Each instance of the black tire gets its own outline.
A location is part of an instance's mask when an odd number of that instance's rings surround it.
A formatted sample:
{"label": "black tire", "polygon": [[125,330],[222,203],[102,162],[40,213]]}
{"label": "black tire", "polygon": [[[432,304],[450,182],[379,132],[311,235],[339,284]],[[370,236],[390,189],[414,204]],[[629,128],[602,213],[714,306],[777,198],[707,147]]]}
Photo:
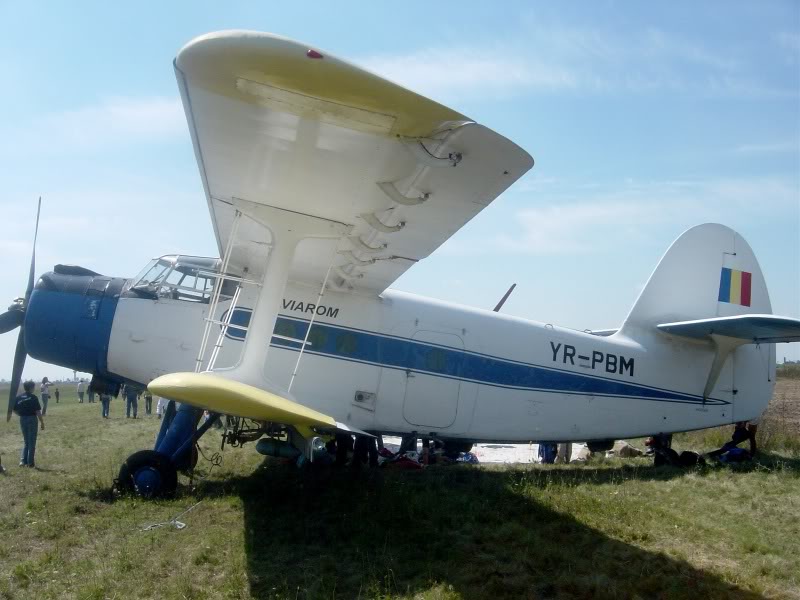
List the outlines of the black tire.
{"label": "black tire", "polygon": [[[118,485],[121,492],[132,493],[144,498],[166,498],[174,496],[177,486],[177,472],[169,457],[152,450],[141,450],[129,456],[120,468],[118,479]],[[158,475],[154,488],[140,489],[136,482],[137,474],[144,469],[149,470]]]}

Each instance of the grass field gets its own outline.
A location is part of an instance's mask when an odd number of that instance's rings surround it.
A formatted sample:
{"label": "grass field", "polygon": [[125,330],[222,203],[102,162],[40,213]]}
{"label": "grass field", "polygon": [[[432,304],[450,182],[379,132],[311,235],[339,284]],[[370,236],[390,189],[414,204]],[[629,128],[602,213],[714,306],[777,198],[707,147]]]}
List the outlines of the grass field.
{"label": "grass field", "polygon": [[[46,431],[39,436],[36,471],[16,467],[21,438],[16,420],[0,426],[0,450],[6,471],[0,478],[0,599],[52,598],[466,598],[800,598],[800,460],[791,444],[800,402],[800,380],[779,380],[772,413],[759,432],[774,437],[757,463],[736,468],[718,467],[688,471],[652,467],[648,460],[600,460],[581,465],[497,467],[454,466],[412,471],[302,473],[275,460],[263,461],[251,448],[225,450],[223,465],[211,469],[201,461],[195,481],[184,478],[175,500],[153,502],[114,497],[108,492],[122,460],[135,449],[151,447],[159,421],[152,417],[126,421],[121,399],[113,400],[110,421],[101,420],[99,404],[78,405],[71,389],[49,408]],[[729,434],[700,432],[678,436],[676,445],[706,451]],[[166,521],[193,506],[181,519],[187,526],[183,531],[167,526],[145,531],[147,525]],[[219,449],[219,433],[211,432],[202,442],[208,456]]]}

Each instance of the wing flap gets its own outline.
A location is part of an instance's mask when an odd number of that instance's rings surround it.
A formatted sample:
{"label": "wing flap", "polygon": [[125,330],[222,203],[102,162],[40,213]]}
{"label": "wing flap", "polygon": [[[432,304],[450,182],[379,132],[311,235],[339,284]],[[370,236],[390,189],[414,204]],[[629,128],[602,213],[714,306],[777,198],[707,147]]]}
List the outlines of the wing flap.
{"label": "wing flap", "polygon": [[745,340],[749,343],[775,343],[800,341],[800,319],[773,315],[752,314],[727,317],[721,317],[679,322],[661,324],[657,325],[658,329],[668,334],[697,339],[710,339],[712,335],[718,335],[736,339]]}

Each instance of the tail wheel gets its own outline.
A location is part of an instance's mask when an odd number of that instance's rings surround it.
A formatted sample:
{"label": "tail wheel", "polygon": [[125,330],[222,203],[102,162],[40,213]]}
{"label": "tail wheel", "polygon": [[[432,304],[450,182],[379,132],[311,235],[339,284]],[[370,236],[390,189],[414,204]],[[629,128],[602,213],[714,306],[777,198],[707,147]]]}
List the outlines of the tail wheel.
{"label": "tail wheel", "polygon": [[160,498],[173,496],[177,487],[177,471],[170,458],[153,450],[143,450],[132,454],[123,464],[118,475],[118,485],[121,491],[133,493],[144,498]]}

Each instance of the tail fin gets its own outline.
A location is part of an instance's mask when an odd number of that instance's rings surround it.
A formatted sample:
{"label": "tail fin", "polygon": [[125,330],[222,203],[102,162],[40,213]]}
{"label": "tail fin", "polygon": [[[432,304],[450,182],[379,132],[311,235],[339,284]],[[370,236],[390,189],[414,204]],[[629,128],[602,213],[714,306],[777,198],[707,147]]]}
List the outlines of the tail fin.
{"label": "tail fin", "polygon": [[[762,413],[771,397],[774,384],[775,354],[774,343],[758,343],[757,336],[741,335],[734,330],[743,328],[754,331],[783,324],[796,333],[797,324],[773,318],[770,300],[760,267],[749,245],[737,232],[718,224],[703,224],[687,230],[675,241],[662,258],[633,307],[618,334],[640,343],[655,354],[665,357],[664,364],[672,364],[671,377],[681,378],[704,398],[713,397],[733,406],[733,413],[722,408],[722,417],[738,421],[754,419]],[[760,316],[733,320],[725,318],[756,314]]]}
{"label": "tail fin", "polygon": [[749,245],[739,234],[727,227],[717,224],[703,224],[687,230],[674,242],[660,261],[623,324],[620,333],[632,338],[638,338],[637,333],[643,330],[651,332],[658,324],[748,314],[771,314],[772,310],[767,288],[759,265]]}

